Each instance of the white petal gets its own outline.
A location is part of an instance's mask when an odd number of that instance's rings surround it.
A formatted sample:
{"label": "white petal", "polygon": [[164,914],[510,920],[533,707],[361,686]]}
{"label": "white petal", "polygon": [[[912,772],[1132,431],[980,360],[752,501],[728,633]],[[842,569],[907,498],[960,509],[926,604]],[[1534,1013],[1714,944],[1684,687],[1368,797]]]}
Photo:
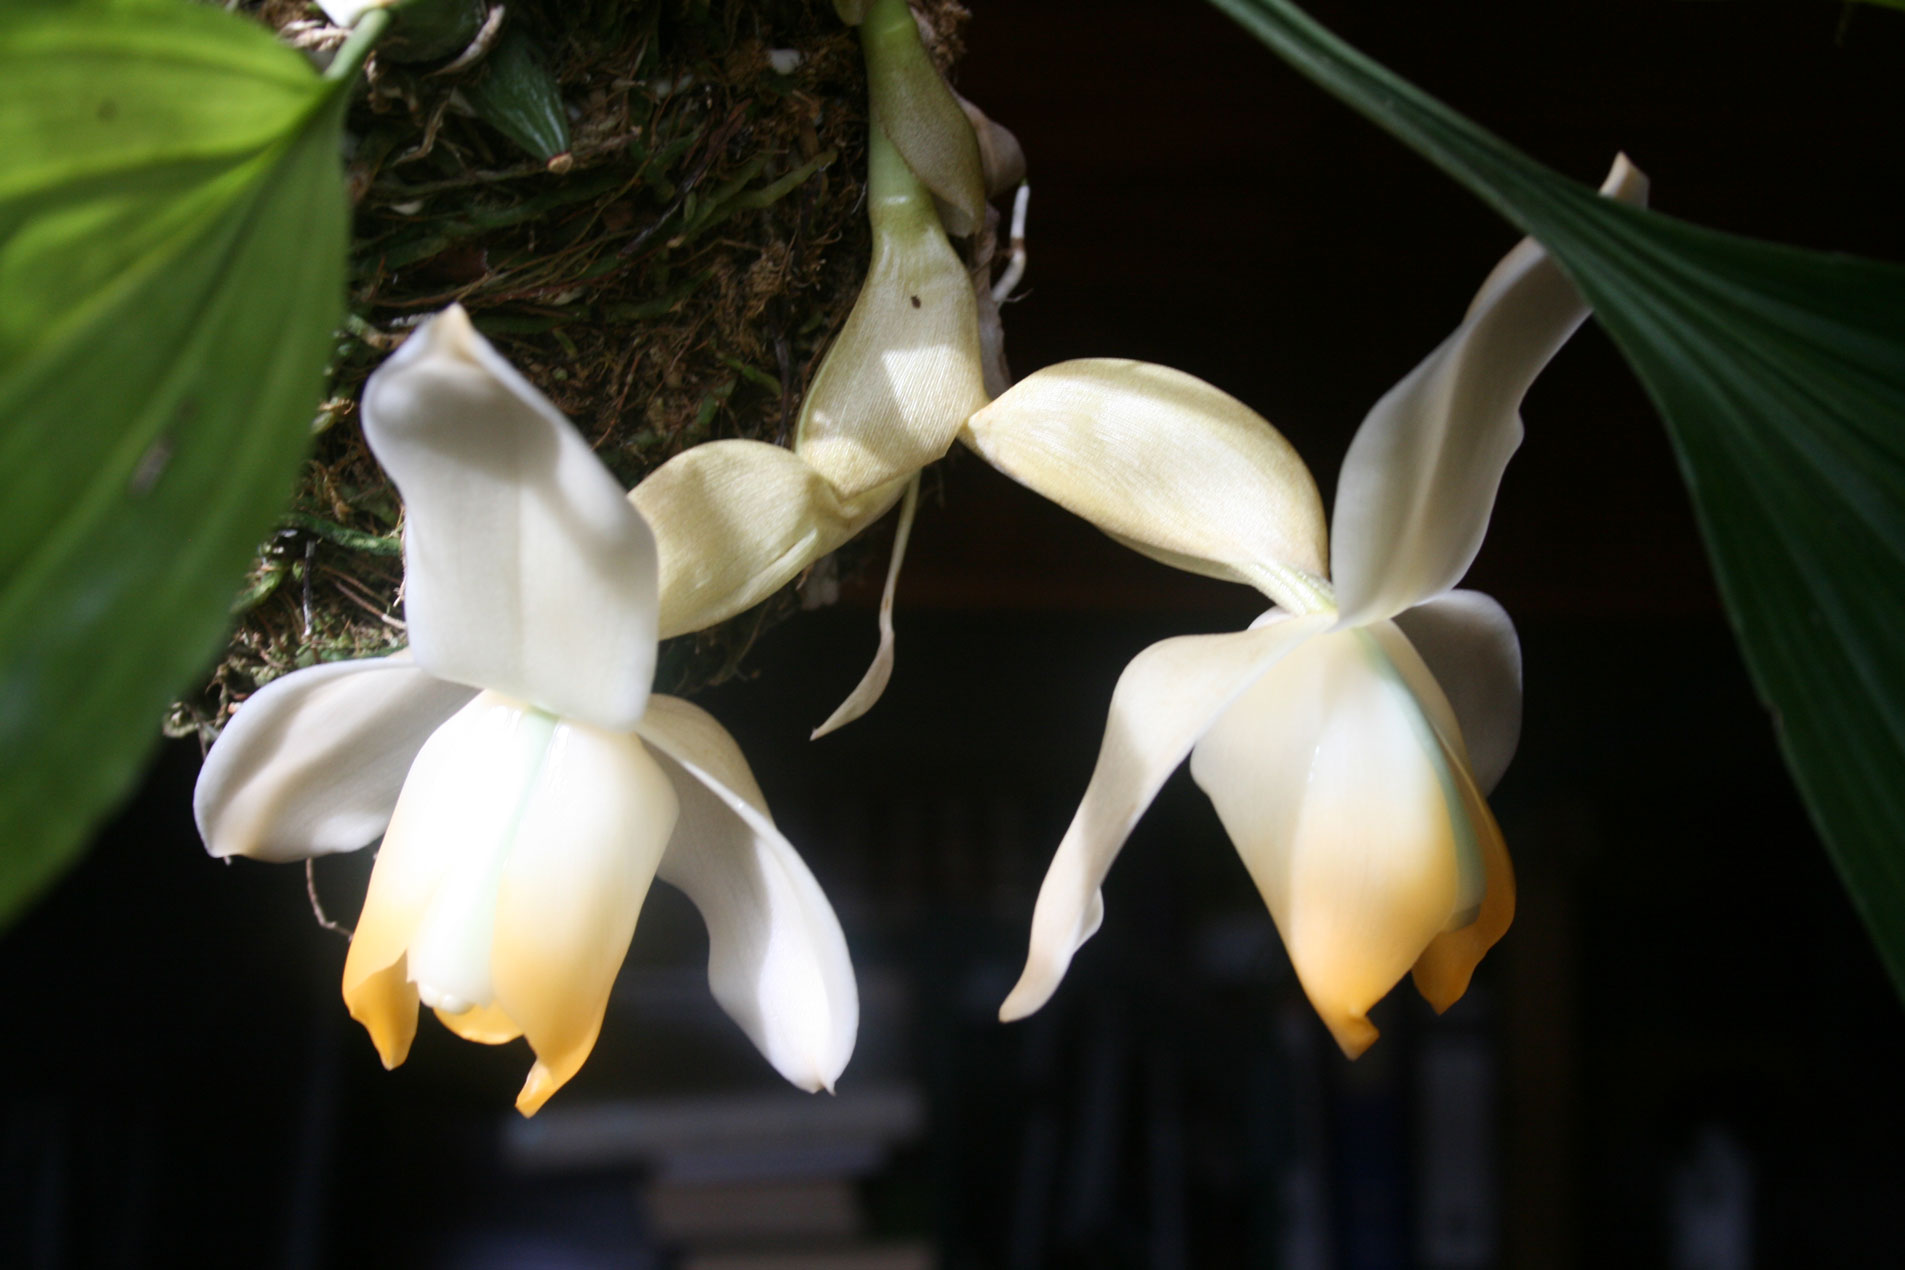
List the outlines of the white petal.
{"label": "white petal", "polygon": [[874,233],[872,261],[855,306],[817,371],[801,412],[794,449],[848,500],[907,477],[945,454],[968,417],[986,403],[977,312],[969,274],[948,242],[926,194],[876,127],[869,138],[869,211]]}
{"label": "white petal", "polygon": [[1061,363],[1032,373],[967,422],[966,440],[995,468],[1145,554],[1182,568],[1256,586],[1281,604],[1299,611],[1315,607],[1308,595],[1291,591],[1291,583],[1323,576],[1327,538],[1321,500],[1308,469],[1280,433],[1244,404],[1199,379],[1169,368],[1127,360],[1093,359]]}
{"label": "white petal", "polygon": [[[1386,667],[1376,643],[1360,631],[1326,634],[1302,646],[1259,679],[1211,727],[1192,753],[1191,774],[1211,799],[1277,924],[1301,984],[1347,1054],[1354,1058],[1376,1037],[1365,1016],[1453,921],[1464,902],[1462,855],[1451,802],[1460,810],[1460,795],[1435,734],[1400,677]],[[1480,852],[1469,852],[1475,868],[1470,904],[1480,903]]]}
{"label": "white petal", "polygon": [[805,1090],[832,1089],[852,1053],[858,1026],[857,986],[838,920],[810,871],[769,818],[759,788],[732,738],[706,713],[679,699],[656,694],[641,729],[675,779],[682,816],[659,869],[662,879],[681,888],[700,909],[710,933],[709,980],[715,997],[773,1065],[788,1081]]}
{"label": "white petal", "polygon": [[[1459,737],[1477,785],[1485,795],[1499,782],[1518,746],[1522,712],[1522,666],[1518,636],[1505,610],[1494,599],[1475,591],[1457,590],[1401,613],[1394,619],[1447,699],[1459,726]],[[1407,677],[1408,669],[1401,658],[1394,658]]]}
{"label": "white petal", "polygon": [[463,310],[453,306],[422,327],[371,377],[363,395],[365,437],[405,498],[406,617],[416,663],[438,677],[502,692],[557,714],[624,732],[640,717],[654,669],[656,633],[656,565],[654,537],[617,482],[560,413],[477,334]]}
{"label": "white petal", "polygon": [[557,725],[521,811],[498,885],[491,959],[496,1007],[523,1032],[537,1058],[515,1105],[529,1116],[580,1068],[596,1041],[615,977],[624,959],[643,902],[676,822],[678,805],[673,784],[637,737],[566,720]]}
{"label": "white petal", "polygon": [[324,664],[288,674],[264,686],[241,705],[207,755],[194,792],[194,813],[202,839],[213,856],[285,861],[362,848],[383,834],[409,766],[430,734],[472,698],[473,689],[435,679],[401,657]]}
{"label": "white petal", "polygon": [[1036,904],[1026,967],[1000,1011],[1001,1021],[1014,1021],[1039,1009],[1055,991],[1077,949],[1095,932],[1102,918],[1101,882],[1139,817],[1215,718],[1259,677],[1331,621],[1327,614],[1271,622],[1241,633],[1173,638],[1145,649],[1126,667],[1114,691],[1104,738],[1089,786],[1045,876]]}
{"label": "white petal", "polygon": [[810,739],[817,739],[859,718],[878,701],[890,679],[895,658],[895,633],[892,614],[897,584],[918,503],[919,478],[916,474],[908,484],[896,527],[887,574],[878,613],[879,642],[874,659],[860,682],[846,700],[811,734]]}
{"label": "white petal", "polygon": [[790,450],[758,441],[731,439],[699,444],[673,457],[636,486],[628,496],[655,531],[659,561],[659,632],[665,638],[702,629],[763,601],[815,561],[860,532],[900,498],[905,481],[844,501],[830,483]]}
{"label": "white petal", "polygon": [[[1375,405],[1352,442],[1339,477],[1334,515],[1331,574],[1345,628],[1392,616],[1456,585],[1480,548],[1503,472],[1523,436],[1519,403],[1539,372],[1590,312],[1571,282],[1536,242],[1524,239],[1489,275],[1459,328]],[[1644,181],[1622,157],[1602,192],[1629,201],[1644,201]]]}

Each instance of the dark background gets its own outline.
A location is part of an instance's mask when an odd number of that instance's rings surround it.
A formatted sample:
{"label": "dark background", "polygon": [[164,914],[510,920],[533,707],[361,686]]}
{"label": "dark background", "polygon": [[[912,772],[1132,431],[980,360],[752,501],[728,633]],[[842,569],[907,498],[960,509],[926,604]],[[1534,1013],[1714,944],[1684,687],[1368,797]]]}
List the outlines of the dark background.
{"label": "dark background", "polygon": [[[868,998],[861,1050],[840,1087],[911,1090],[925,1117],[852,1177],[866,1240],[934,1249],[945,1266],[1856,1266],[1896,1264],[1905,1245],[1905,1019],[1785,775],[1727,629],[1665,434],[1607,340],[1590,325],[1530,393],[1527,433],[1469,584],[1502,600],[1523,631],[1528,706],[1522,751],[1493,799],[1522,884],[1519,917],[1462,1006],[1436,1021],[1405,986],[1377,1014],[1384,1039],[1353,1067],[1338,1056],[1292,982],[1269,922],[1207,803],[1180,774],[1139,828],[1107,885],[1107,920],[1045,1012],[1011,1028],[990,1019],[1017,971],[1037,883],[1089,772],[1112,683],[1130,656],[1165,635],[1238,628],[1256,614],[1252,595],[1139,560],[957,453],[929,485],[900,592],[898,673],[878,710],[832,739],[803,739],[851,686],[872,649],[876,577],[764,638],[741,681],[704,700],[738,735],[782,821],[840,910]],[[0,1067],[0,1265],[716,1265],[671,1253],[643,1196],[669,1166],[636,1156],[565,1171],[525,1166],[508,1108],[528,1055],[463,1045],[426,1022],[408,1066],[387,1075],[336,996],[344,942],[314,924],[297,869],[207,861],[189,821],[196,751],[175,745],[90,857],[0,941],[6,1043]],[[1326,489],[1362,412],[1445,335],[1514,234],[1457,188],[1196,4],[977,3],[959,87],[1019,134],[1032,163],[1031,274],[1006,320],[1016,370],[1092,354],[1161,360],[1230,389],[1286,431]],[[1905,256],[1905,200],[1897,189],[1905,15],[1819,3],[1315,4],[1350,41],[1563,172],[1596,183],[1617,148],[1650,172],[1659,209],[1728,230],[1897,260]],[[595,1058],[550,1112],[683,1095],[779,1097],[776,1078],[692,985],[706,949],[692,908],[656,887]],[[324,894],[348,919],[365,862],[321,866]]]}

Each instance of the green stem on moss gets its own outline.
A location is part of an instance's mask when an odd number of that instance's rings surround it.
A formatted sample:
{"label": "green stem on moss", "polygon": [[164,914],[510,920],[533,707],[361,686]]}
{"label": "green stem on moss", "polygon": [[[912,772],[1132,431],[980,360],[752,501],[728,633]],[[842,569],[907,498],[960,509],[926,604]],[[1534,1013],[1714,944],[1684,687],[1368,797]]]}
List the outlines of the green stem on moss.
{"label": "green stem on moss", "polygon": [[392,15],[388,7],[378,7],[366,11],[360,16],[324,74],[326,80],[335,83],[348,83],[356,77],[374,47],[387,31],[392,21]]}

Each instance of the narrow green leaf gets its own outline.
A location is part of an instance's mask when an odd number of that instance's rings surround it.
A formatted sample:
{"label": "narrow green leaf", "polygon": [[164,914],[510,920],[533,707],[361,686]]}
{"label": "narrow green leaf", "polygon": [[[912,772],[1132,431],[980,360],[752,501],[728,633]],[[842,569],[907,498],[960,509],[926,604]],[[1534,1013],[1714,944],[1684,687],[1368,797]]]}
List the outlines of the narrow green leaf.
{"label": "narrow green leaf", "polygon": [[215,9],[181,2],[14,4],[0,12],[0,826],[0,922],[13,914],[71,858],[96,820],[128,789],[156,738],[161,709],[215,654],[247,559],[285,501],[304,449],[341,300],[348,214],[338,157],[341,92],[258,27]]}
{"label": "narrow green leaf", "polygon": [[1896,984],[1905,992],[1905,659],[1897,651],[1905,622],[1905,268],[1730,236],[1602,199],[1536,163],[1338,40],[1285,0],[1212,0],[1281,57],[1429,159],[1550,250],[1581,288],[1663,414],[1692,494],[1729,612],[1759,692],[1771,710],[1787,763]]}

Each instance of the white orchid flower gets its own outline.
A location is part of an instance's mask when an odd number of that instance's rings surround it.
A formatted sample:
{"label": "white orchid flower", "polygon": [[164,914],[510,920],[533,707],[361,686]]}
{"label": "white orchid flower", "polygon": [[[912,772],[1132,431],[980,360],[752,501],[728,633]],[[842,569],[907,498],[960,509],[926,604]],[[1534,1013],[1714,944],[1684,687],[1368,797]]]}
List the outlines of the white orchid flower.
{"label": "white orchid flower", "polygon": [[[1331,548],[1314,484],[1281,435],[1242,405],[1189,375],[1128,362],[1072,362],[1033,374],[970,421],[967,440],[1000,469],[1085,516],[1125,542],[1171,564],[1256,585],[1278,604],[1246,632],[1168,639],[1138,654],[1118,681],[1096,770],[1038,894],[1026,970],[1000,1010],[1007,1021],[1043,1006],[1102,917],[1101,881],[1136,821],[1186,755],[1269,908],[1305,991],[1347,1055],[1357,1057],[1377,1036],[1366,1014],[1407,972],[1438,1011],[1461,997],[1479,960],[1510,924],[1515,896],[1507,851],[1485,799],[1515,750],[1520,722],[1520,648],[1506,613],[1488,596],[1453,589],[1477,553],[1505,465],[1522,438],[1519,403],[1535,376],[1589,313],[1572,285],[1534,241],[1523,241],[1491,273],[1457,331],[1374,407],[1351,445],[1339,482]],[[1603,193],[1639,200],[1644,178],[1619,159]]]}
{"label": "white orchid flower", "polygon": [[516,1106],[531,1115],[588,1057],[651,879],[657,875],[686,891],[710,926],[710,980],[715,996],[786,1079],[807,1090],[830,1089],[853,1051],[859,1005],[840,925],[810,872],[776,828],[736,744],[710,716],[686,702],[651,694],[658,610],[655,545],[649,526],[570,424],[451,308],[416,332],[371,379],[363,395],[366,438],[404,495],[408,655],[318,666],[274,680],[244,703],[208,756],[194,798],[199,829],[211,854],[288,861],[383,842],[345,966],[343,996],[389,1068],[404,1061],[424,1003],[459,1036],[491,1044],[525,1036],[537,1058]]}

